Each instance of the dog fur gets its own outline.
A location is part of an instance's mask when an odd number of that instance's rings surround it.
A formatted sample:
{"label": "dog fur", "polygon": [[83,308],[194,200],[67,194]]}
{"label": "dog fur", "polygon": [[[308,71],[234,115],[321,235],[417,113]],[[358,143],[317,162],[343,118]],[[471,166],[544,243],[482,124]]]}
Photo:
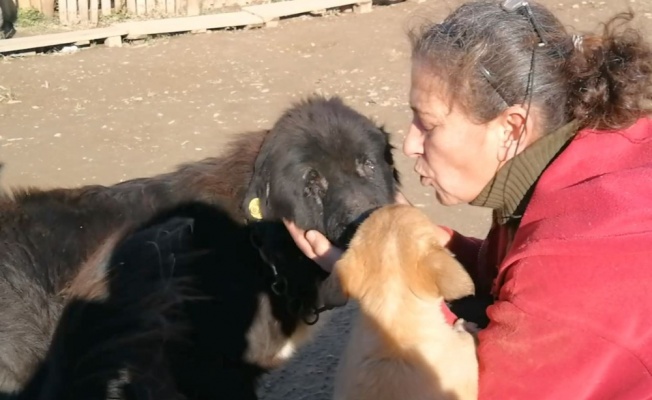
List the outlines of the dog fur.
{"label": "dog fur", "polygon": [[[107,366],[86,361],[84,369],[74,368],[78,361],[67,343],[86,343],[92,353],[110,347],[114,363],[123,363],[119,387],[132,387],[123,398],[135,399],[157,393],[157,398],[184,399],[222,398],[255,399],[255,383],[261,374],[283,362],[309,334],[308,320],[315,318],[319,285],[327,275],[299,251],[280,220],[285,217],[305,229],[317,229],[338,245],[345,246],[367,211],[392,202],[399,184],[387,133],[336,98],[313,97],[289,107],[269,132],[253,133],[235,141],[223,156],[186,164],[172,172],[148,178],[139,178],[111,186],[87,186],[75,189],[42,190],[34,188],[13,191],[0,200],[0,319],[4,325],[0,333],[0,393],[38,393],[48,399],[68,399],[56,389],[80,381],[65,369],[100,377]],[[174,225],[179,218],[192,222],[191,245],[169,244],[163,232],[178,232]],[[119,271],[129,265],[144,272],[128,275],[130,284],[112,285],[111,271]],[[208,259],[189,257],[184,268],[178,261],[167,266],[162,260],[167,245],[167,255],[179,260],[180,255],[208,252]],[[187,299],[170,283],[179,277],[192,282],[193,298]],[[95,336],[84,321],[105,320],[111,336]],[[55,340],[57,333],[75,330],[79,336],[75,341]],[[285,288],[277,295],[271,287],[276,274],[285,281]],[[252,199],[259,199],[261,216],[249,213]],[[175,346],[166,344],[177,330],[184,332]],[[214,221],[212,226],[196,231],[197,221]],[[90,396],[82,386],[73,392],[84,398],[106,398]],[[165,267],[177,272],[160,275],[152,273]],[[164,351],[160,362],[148,363],[160,351]],[[138,343],[141,350],[133,352],[126,343]],[[99,303],[101,307],[83,305],[79,302]],[[213,299],[209,301],[194,301],[195,296]],[[166,310],[174,310],[175,318],[168,318]],[[121,307],[129,311],[110,315]],[[156,322],[168,328],[159,331]],[[139,341],[123,338],[136,335]],[[144,251],[154,245],[155,253]]]}
{"label": "dog fur", "polygon": [[13,37],[16,33],[15,24],[17,20],[18,14],[18,10],[17,3],[12,0],[0,0],[0,14],[2,23],[0,26],[0,39],[9,39]]}
{"label": "dog fur", "polygon": [[333,400],[409,400],[477,399],[477,374],[476,343],[473,335],[463,329],[464,320],[458,319],[454,327],[447,323],[441,310],[442,302],[473,294],[474,290],[472,280],[464,269],[447,250],[438,246],[435,240],[434,226],[425,214],[416,208],[405,205],[389,205],[374,211],[358,229],[342,259],[337,263],[331,275],[324,283],[324,290],[330,294],[332,303],[343,304],[349,296],[359,301],[360,311],[338,369]]}

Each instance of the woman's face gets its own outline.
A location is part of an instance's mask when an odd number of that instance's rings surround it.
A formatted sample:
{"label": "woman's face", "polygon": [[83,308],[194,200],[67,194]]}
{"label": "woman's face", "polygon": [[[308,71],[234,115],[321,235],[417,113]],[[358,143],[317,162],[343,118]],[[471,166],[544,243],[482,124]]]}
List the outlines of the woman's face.
{"label": "woman's face", "polygon": [[406,155],[416,159],[414,170],[419,174],[422,185],[434,188],[438,201],[445,205],[468,203],[475,199],[509,157],[505,137],[509,132],[502,118],[497,118],[487,123],[477,124],[473,122],[457,106],[450,107],[441,84],[426,68],[415,62],[413,66],[410,96],[410,104],[413,111],[413,119],[402,148]]}

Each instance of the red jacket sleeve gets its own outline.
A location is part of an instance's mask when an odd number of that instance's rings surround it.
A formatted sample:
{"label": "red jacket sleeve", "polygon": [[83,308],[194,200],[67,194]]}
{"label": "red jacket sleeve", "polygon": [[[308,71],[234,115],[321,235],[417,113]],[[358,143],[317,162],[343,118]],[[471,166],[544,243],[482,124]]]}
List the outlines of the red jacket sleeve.
{"label": "red jacket sleeve", "polygon": [[[486,239],[480,239],[469,237],[462,235],[458,232],[442,226],[442,228],[447,230],[451,233],[451,238],[447,248],[454,254],[457,259],[465,268],[474,282],[476,290],[476,295],[488,295],[491,289],[492,283],[496,273],[496,263],[491,260],[493,254],[486,253],[488,249],[500,245],[495,241],[497,231],[492,229]],[[493,253],[490,249],[488,253]]]}
{"label": "red jacket sleeve", "polygon": [[446,229],[451,233],[451,239],[447,246],[448,249],[455,255],[458,260],[467,270],[472,277],[477,268],[479,251],[485,240],[463,236],[459,232],[448,229],[444,227]]}
{"label": "red jacket sleeve", "polygon": [[646,277],[649,258],[637,259],[638,255],[625,258],[615,255],[601,260],[589,257],[570,257],[559,263],[558,257],[542,256],[524,258],[512,265],[506,273],[496,302],[488,308],[489,326],[479,333],[479,400],[540,399],[611,399],[628,400],[652,398],[652,377],[650,371],[652,359],[652,334],[649,329],[651,319],[648,305],[650,285]]}

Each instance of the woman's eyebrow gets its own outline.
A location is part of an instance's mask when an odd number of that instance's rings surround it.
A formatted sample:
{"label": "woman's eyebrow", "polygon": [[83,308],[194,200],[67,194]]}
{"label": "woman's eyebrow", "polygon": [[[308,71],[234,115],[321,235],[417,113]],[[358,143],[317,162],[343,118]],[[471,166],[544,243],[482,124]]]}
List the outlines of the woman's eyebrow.
{"label": "woman's eyebrow", "polygon": [[429,113],[425,112],[417,107],[417,106],[411,104],[410,107],[410,108],[414,113],[422,115],[429,115]]}
{"label": "woman's eyebrow", "polygon": [[439,119],[439,117],[437,113],[422,110],[415,106],[411,105],[410,104],[410,109],[415,113],[421,116],[427,117],[435,119]]}

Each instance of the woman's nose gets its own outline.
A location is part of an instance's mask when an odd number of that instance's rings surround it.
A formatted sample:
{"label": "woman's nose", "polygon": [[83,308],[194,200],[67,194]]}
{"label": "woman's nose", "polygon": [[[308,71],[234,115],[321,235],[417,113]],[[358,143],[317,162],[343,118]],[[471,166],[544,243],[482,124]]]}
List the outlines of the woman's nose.
{"label": "woman's nose", "polygon": [[403,143],[403,152],[406,156],[414,158],[419,156],[423,154],[423,143],[424,139],[421,131],[413,122],[409,128],[406,136]]}

